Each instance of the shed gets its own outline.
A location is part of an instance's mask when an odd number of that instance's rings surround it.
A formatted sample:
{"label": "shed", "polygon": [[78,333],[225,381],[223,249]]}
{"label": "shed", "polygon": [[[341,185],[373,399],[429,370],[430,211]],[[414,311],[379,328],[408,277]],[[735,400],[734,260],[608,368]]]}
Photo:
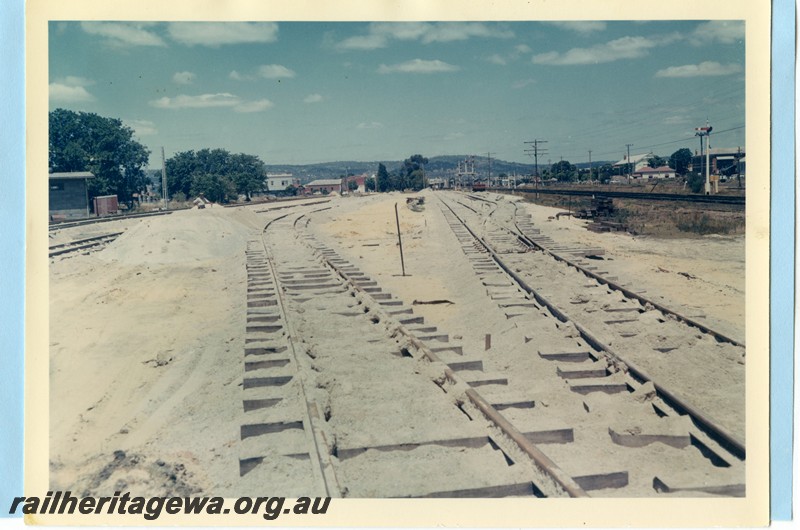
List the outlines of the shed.
{"label": "shed", "polygon": [[312,193],[333,192],[341,192],[342,179],[319,179],[310,182],[304,186]]}
{"label": "shed", "polygon": [[64,173],[49,173],[49,210],[50,220],[58,220],[82,218],[89,217],[88,179],[95,177],[92,172],[68,172]]}

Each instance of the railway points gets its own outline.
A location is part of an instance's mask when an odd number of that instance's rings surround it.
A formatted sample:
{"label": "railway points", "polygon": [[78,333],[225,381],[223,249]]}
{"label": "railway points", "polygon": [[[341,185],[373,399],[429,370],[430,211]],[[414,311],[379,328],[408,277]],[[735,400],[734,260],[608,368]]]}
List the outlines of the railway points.
{"label": "railway points", "polygon": [[[164,490],[158,469],[180,465],[179,486],[197,491],[244,495],[266,485],[286,495],[309,494],[356,498],[425,497],[740,497],[747,493],[744,406],[745,343],[656,296],[641,293],[652,287],[605,269],[608,253],[600,240],[589,246],[562,239],[530,214],[538,208],[491,192],[428,194],[423,207],[403,210],[400,216],[409,274],[400,275],[391,195],[372,195],[266,209],[261,206],[179,212],[136,224],[124,237],[94,253],[52,263],[55,314],[78,298],[92,306],[55,319],[50,339],[56,409],[65,419],[51,429],[53,440],[87,442],[77,459],[58,450],[53,457],[54,484],[100,491],[122,482],[145,491]],[[128,361],[116,358],[103,373],[88,373],[99,381],[96,392],[76,399],[65,383],[81,343],[89,363],[118,346],[119,338],[89,340],[90,324],[74,329],[78,319],[102,313],[115,333],[132,313],[144,330],[172,329],[170,341],[158,352],[135,353],[157,345],[143,336]],[[76,274],[105,267],[97,295],[73,285]],[[110,474],[100,465],[110,446],[131,456],[124,467]],[[204,439],[189,434],[215,417],[214,435]],[[124,408],[136,399],[135,388],[145,391],[149,405]],[[82,422],[69,419],[80,409]],[[136,358],[143,368],[129,369]]]}

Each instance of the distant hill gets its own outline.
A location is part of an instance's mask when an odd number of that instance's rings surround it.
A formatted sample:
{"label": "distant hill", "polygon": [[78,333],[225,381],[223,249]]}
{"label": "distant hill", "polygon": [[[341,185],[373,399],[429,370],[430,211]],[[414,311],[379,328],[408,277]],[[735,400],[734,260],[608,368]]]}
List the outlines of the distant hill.
{"label": "distant hill", "polygon": [[[329,179],[338,178],[348,172],[352,174],[376,173],[379,163],[383,163],[391,173],[402,165],[402,160],[395,161],[376,161],[372,162],[350,161],[338,161],[303,165],[267,164],[267,173],[290,173],[304,183],[317,179]],[[458,164],[466,159],[468,155],[448,155],[431,157],[425,169],[429,177],[450,176],[456,171]],[[492,159],[491,164],[492,175],[496,176],[501,173],[523,175],[531,175],[534,170],[534,164],[523,164],[496,159]],[[488,175],[489,164],[487,157],[474,157],[474,168],[479,177],[484,177]]]}

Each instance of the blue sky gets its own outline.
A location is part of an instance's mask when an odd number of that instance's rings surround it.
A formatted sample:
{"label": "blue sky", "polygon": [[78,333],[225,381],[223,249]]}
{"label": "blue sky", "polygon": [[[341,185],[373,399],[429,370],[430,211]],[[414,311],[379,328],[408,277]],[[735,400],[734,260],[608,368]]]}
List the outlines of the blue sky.
{"label": "blue sky", "polygon": [[665,157],[680,147],[698,148],[693,129],[711,121],[713,147],[745,147],[745,61],[744,22],[731,21],[576,22],[423,22],[369,23],[301,22],[219,23],[51,22],[49,29],[50,107],[84,111],[121,119],[136,131],[138,140],[151,150],[150,168],[159,168],[161,145],[168,156],[183,150],[219,147],[260,156],[266,163],[297,164],[342,160],[399,160],[417,152],[427,156],[472,154],[529,163],[525,141],[547,139],[548,155],[539,160],[586,162],[592,149],[592,160],[619,160],[630,142],[632,154],[652,151]]}

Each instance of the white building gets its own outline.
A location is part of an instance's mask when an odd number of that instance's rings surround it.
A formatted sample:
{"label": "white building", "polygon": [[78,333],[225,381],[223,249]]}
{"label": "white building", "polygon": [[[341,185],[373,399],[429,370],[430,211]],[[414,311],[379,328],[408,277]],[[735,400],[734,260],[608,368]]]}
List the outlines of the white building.
{"label": "white building", "polygon": [[656,168],[652,168],[648,166],[638,170],[633,173],[633,178],[650,179],[671,178],[675,178],[676,176],[675,170],[667,166],[663,166]]}
{"label": "white building", "polygon": [[631,174],[649,165],[649,161],[655,156],[651,153],[647,153],[647,154],[631,155],[629,161],[627,155],[621,160],[612,165],[618,167],[622,166],[627,173],[628,168],[628,164],[631,164]]}
{"label": "white building", "polygon": [[299,179],[295,178],[289,173],[285,173],[283,174],[267,174],[266,182],[268,191],[274,192],[279,191],[284,191],[287,187],[292,186],[299,187]]}

